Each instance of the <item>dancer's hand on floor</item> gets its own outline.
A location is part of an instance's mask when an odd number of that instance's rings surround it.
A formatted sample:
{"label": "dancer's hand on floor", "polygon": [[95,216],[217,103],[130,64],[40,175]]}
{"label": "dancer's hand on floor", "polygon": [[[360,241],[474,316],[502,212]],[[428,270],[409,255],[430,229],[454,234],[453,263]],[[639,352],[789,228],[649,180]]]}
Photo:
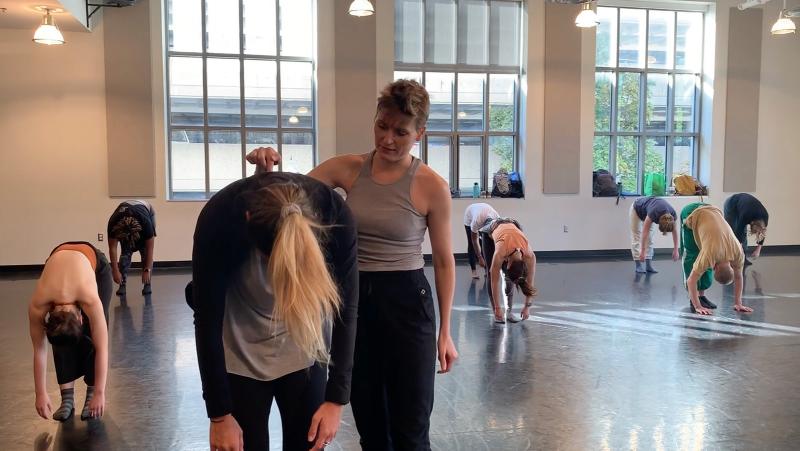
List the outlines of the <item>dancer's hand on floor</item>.
{"label": "dancer's hand on floor", "polygon": [[341,420],[342,405],[331,402],[324,402],[318,409],[312,418],[311,426],[308,433],[308,442],[315,442],[312,450],[322,450],[331,443],[334,439],[338,430]]}
{"label": "dancer's hand on floor", "polygon": [[[243,433],[241,428],[231,414],[212,419],[210,426],[210,447],[211,451],[243,451]],[[218,421],[220,419],[223,421]]]}
{"label": "dancer's hand on floor", "polygon": [[440,365],[440,370],[437,372],[441,374],[449,372],[451,369],[453,364],[458,357],[458,353],[450,335],[448,333],[446,336],[440,333],[438,343],[438,357]]}
{"label": "dancer's hand on floor", "polygon": [[736,304],[734,306],[734,310],[739,312],[746,313],[752,313],[753,311],[754,310],[750,307],[742,305]]}
{"label": "dancer's hand on floor", "polygon": [[47,419],[51,419],[53,412],[53,410],[50,398],[47,393],[40,394],[42,395],[37,394],[36,396],[35,407],[37,412],[42,418]]}
{"label": "dancer's hand on floor", "polygon": [[529,308],[527,305],[523,307],[521,311],[521,316],[522,320],[526,320],[529,319],[530,315],[529,312]]}
{"label": "dancer's hand on floor", "polygon": [[712,310],[701,307],[695,307],[695,310],[697,314],[702,315],[712,315]]}
{"label": "dancer's hand on floor", "polygon": [[98,391],[96,388],[89,404],[89,409],[91,418],[100,418],[104,414],[105,402],[105,397],[104,392]]}

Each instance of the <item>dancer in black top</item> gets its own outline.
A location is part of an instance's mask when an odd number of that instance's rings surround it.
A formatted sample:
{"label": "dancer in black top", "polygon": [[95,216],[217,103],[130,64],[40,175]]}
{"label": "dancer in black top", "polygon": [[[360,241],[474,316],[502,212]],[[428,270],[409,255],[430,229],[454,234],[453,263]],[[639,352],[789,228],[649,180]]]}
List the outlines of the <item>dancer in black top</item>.
{"label": "dancer in black top", "polygon": [[[750,234],[755,236],[757,241],[757,246],[751,255],[752,258],[758,258],[765,240],[769,216],[767,210],[759,200],[750,194],[744,193],[731,195],[725,202],[724,207],[724,216],[742,246],[746,259],[747,255],[747,231],[748,225]],[[749,260],[745,259],[745,264],[750,264]]]}
{"label": "dancer in black top", "polygon": [[338,194],[312,178],[292,173],[263,173],[231,184],[211,198],[199,216],[194,238],[193,260],[193,281],[187,289],[187,299],[194,310],[197,352],[207,413],[211,421],[210,437],[211,449],[268,450],[267,420],[273,395],[281,410],[284,450],[321,449],[331,442],[338,428],[343,405],[349,403],[358,302],[358,281],[356,229],[350,210]]}

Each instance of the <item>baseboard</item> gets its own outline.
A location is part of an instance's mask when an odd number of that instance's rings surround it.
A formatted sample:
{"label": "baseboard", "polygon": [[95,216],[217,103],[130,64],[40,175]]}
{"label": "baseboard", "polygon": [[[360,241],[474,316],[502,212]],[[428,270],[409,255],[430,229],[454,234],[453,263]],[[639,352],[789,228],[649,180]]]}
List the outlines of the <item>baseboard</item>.
{"label": "baseboard", "polygon": [[[598,250],[541,251],[536,251],[537,261],[546,261],[580,259],[631,259],[630,249],[600,249]],[[761,256],[789,256],[800,255],[800,245],[775,245],[762,247]],[[37,273],[42,271],[44,264],[37,265],[8,265],[0,266],[0,274],[19,273]],[[177,261],[160,261],[154,262],[154,268],[177,268],[186,269],[191,268],[191,261],[181,260]],[[655,249],[656,256],[670,256],[672,251],[668,248]],[[458,253],[453,255],[458,262],[464,262],[468,260],[468,255],[464,253]],[[432,259],[430,254],[424,254],[425,263],[431,263]],[[132,268],[141,268],[141,262],[133,262]]]}

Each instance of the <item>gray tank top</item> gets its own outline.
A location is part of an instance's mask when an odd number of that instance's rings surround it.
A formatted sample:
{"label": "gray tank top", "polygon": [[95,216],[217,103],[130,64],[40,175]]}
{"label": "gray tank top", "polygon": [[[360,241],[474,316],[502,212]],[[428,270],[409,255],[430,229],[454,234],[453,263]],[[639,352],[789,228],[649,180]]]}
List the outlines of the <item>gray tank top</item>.
{"label": "gray tank top", "polygon": [[[226,295],[225,312],[223,322],[223,345],[227,372],[258,380],[267,381],[276,379],[285,375],[311,366],[314,361],[304,354],[288,333],[284,322],[273,318],[274,298],[271,284],[267,276],[267,258],[253,248],[250,253],[250,257],[233,273]],[[324,327],[326,340],[330,338],[331,324],[328,320]]]}
{"label": "gray tank top", "polygon": [[424,266],[422,251],[422,244],[427,226],[427,218],[415,210],[410,198],[411,183],[420,163],[420,159],[414,158],[406,174],[394,183],[385,185],[376,183],[371,176],[374,150],[362,166],[361,170],[351,189],[347,194],[346,201],[357,221],[358,237],[358,256],[359,270],[371,272],[416,270]]}

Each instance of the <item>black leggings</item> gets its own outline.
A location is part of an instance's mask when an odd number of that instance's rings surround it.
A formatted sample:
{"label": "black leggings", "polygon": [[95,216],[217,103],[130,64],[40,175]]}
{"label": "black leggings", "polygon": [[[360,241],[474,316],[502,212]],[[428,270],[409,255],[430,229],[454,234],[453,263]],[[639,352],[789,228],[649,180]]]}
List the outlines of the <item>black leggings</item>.
{"label": "black leggings", "polygon": [[307,440],[312,417],[323,401],[326,381],[326,371],[319,363],[309,368],[297,371],[271,381],[263,381],[228,373],[228,378],[233,404],[233,415],[243,431],[244,447],[245,451],[269,451],[268,419],[273,399],[277,402],[281,417],[283,449],[287,451],[308,450],[314,445]]}
{"label": "black leggings", "polygon": [[467,241],[468,247],[467,245],[468,258],[470,266],[473,271],[476,270],[476,262],[477,264],[476,252],[473,245],[471,227],[469,226],[465,226]]}
{"label": "black leggings", "polygon": [[[90,322],[86,314],[82,312],[83,320],[83,335],[76,344],[66,345],[52,345],[54,364],[56,372],[56,377],[59,385],[70,383],[83,376],[85,383],[89,386],[93,386],[95,381],[95,351],[91,336],[91,329]],[[113,289],[113,281],[110,264],[102,252],[92,246],[95,251],[97,265],[95,270],[97,287],[107,325],[109,305]],[[84,244],[91,245],[85,242],[71,242],[62,244]]]}

